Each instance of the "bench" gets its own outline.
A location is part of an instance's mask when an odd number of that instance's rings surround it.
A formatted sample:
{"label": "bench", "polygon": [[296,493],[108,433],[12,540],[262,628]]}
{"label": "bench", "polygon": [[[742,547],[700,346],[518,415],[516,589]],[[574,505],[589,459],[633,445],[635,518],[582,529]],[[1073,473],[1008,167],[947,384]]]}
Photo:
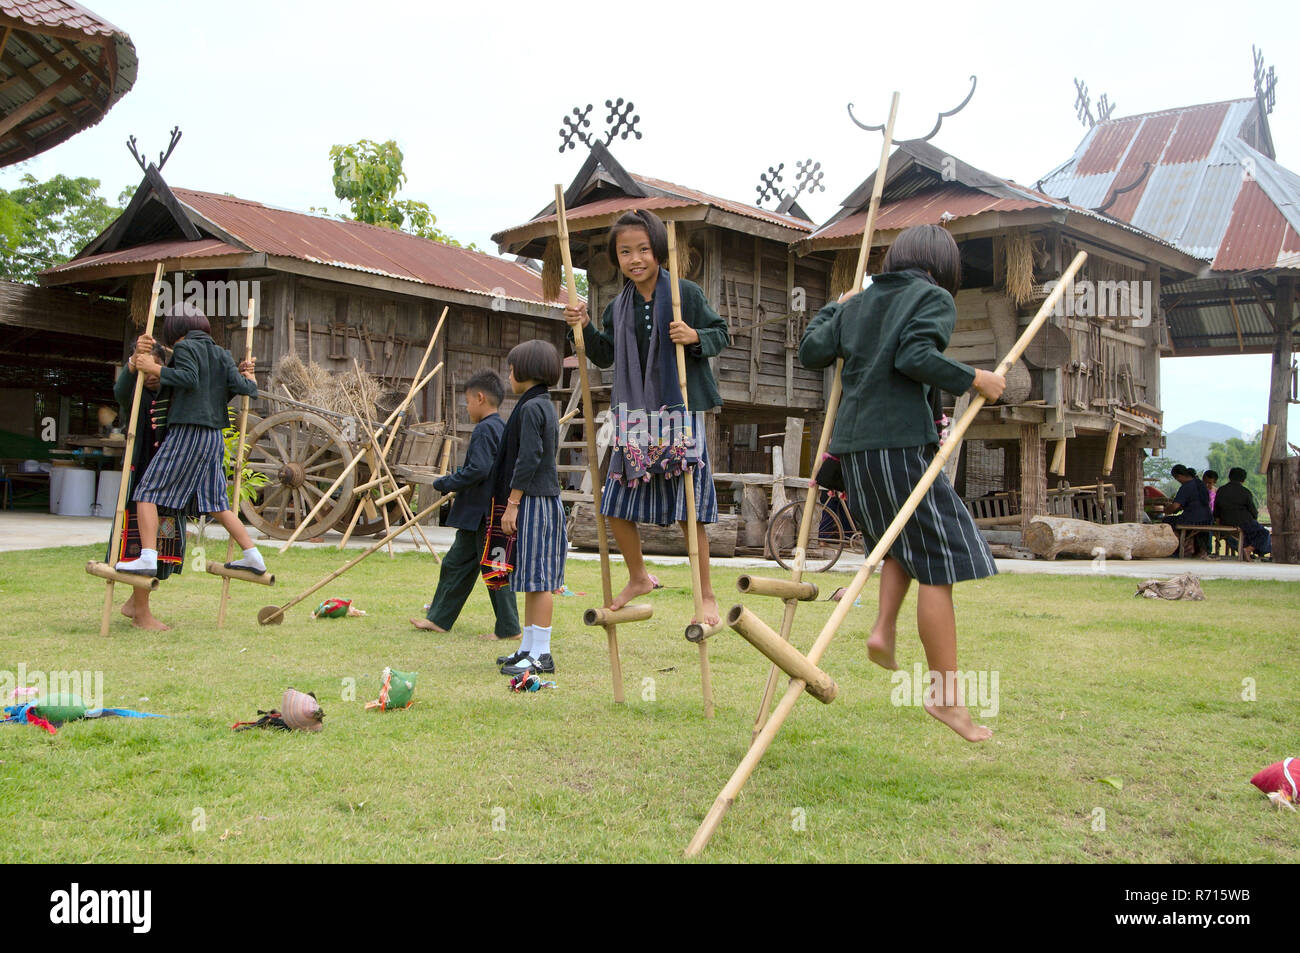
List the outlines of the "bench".
{"label": "bench", "polygon": [[1244,530],[1239,527],[1227,525],[1178,525],[1174,527],[1178,533],[1179,553],[1182,553],[1188,535],[1197,535],[1204,533],[1211,535],[1211,553],[1216,552],[1215,538],[1224,539],[1235,536],[1238,556],[1242,561],[1246,561],[1244,537]]}

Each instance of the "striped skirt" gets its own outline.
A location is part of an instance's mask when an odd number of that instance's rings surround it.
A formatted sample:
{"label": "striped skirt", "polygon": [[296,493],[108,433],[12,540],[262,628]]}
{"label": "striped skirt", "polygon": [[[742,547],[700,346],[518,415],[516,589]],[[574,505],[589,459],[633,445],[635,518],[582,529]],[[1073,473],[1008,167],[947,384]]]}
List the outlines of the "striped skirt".
{"label": "striped skirt", "polygon": [[[687,520],[687,501],[682,476],[669,478],[658,476],[632,486],[608,477],[603,489],[601,511],[605,516],[623,519],[631,522],[666,526]],[[692,469],[698,523],[716,523],[718,519],[717,498],[706,446],[700,460]]]}
{"label": "striped skirt", "polygon": [[214,513],[230,509],[224,466],[224,444],[221,431],[215,428],[184,424],[168,427],[165,437],[131,497],[137,502],[149,502],[179,510],[186,510],[192,500],[196,500],[198,513]]}
{"label": "striped skirt", "polygon": [[[912,578],[926,585],[946,585],[996,574],[997,570],[990,549],[946,475],[941,472],[888,552]],[[934,457],[934,446],[852,451],[841,456],[850,511],[863,534],[869,552],[881,538]]]}
{"label": "striped skirt", "polygon": [[564,510],[559,496],[547,497],[524,495],[519,510],[513,571],[510,575],[510,589],[514,592],[545,592],[561,588],[564,584],[565,561],[568,547]]}

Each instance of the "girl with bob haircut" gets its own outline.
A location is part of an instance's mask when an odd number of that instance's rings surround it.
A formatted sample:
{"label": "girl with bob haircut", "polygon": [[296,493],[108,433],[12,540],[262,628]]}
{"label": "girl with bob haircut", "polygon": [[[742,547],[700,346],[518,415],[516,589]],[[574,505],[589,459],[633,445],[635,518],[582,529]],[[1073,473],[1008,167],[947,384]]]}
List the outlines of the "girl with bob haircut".
{"label": "girl with bob haircut", "polygon": [[[879,273],[862,292],[848,292],[816,314],[802,337],[799,358],[806,367],[823,369],[843,357],[843,397],[828,449],[841,460],[849,507],[871,549],[882,536],[929,465],[940,441],[928,397],[939,389],[958,396],[972,388],[994,402],[1006,387],[1004,377],[957,362],[943,355],[957,319],[954,297],[961,280],[960,254],[954,239],[940,226],[928,225],[905,229],[888,250]],[[917,623],[930,671],[930,686],[924,702],[925,710],[970,742],[988,740],[993,732],[975,723],[957,695],[956,621],[952,595],[952,584],[997,573],[988,547],[947,477],[940,473],[882,563],[878,613],[867,644],[869,659],[887,669],[895,669],[896,623],[901,604],[913,578],[919,583]]]}
{"label": "girl with bob haircut", "polygon": [[256,396],[255,359],[238,363],[211,339],[207,317],[193,302],[180,302],[167,311],[160,342],[173,348],[171,362],[165,366],[153,356],[154,339],[142,334],[137,340],[134,361],[135,372],[155,377],[170,395],[165,438],[131,495],[137,506],[141,550],[138,559],[117,563],[117,570],[151,576],[157,573],[158,507],[212,514],[244,550],[240,559],[225,565],[262,574],[266,564],[228,501],[224,461],[226,451],[221,431],[230,423],[227,405],[234,395]]}
{"label": "girl with bob haircut", "polygon": [[[562,588],[568,543],[557,468],[558,418],[548,390],[561,379],[562,361],[553,344],[536,338],[517,345],[507,355],[510,389],[519,396],[503,431],[496,458],[491,518],[497,527],[489,527],[483,560],[489,586],[502,586],[507,572],[511,591],[525,593],[525,609],[520,650],[502,659],[501,673],[514,676],[531,672],[553,673],[556,668],[551,654],[553,591]],[[514,537],[513,560],[510,556],[509,537]]]}
{"label": "girl with bob haircut", "polygon": [[[609,231],[607,255],[626,280],[622,290],[603,312],[600,330],[592,326],[585,302],[565,308],[571,335],[581,328],[587,356],[596,366],[615,368],[611,405],[615,414],[615,437],[601,507],[628,568],[629,582],[610,604],[615,610],[656,587],[646,570],[636,524],[681,525],[684,537],[688,529],[684,477],[688,472],[694,482],[704,619],[694,621],[713,624],[719,621],[717,601],[711,585],[705,524],[717,522],[717,501],[702,425],[702,414],[723,404],[708,362],[730,342],[726,322],[711,308],[701,287],[686,279],[680,280],[681,321],[673,321],[666,227],[652,212],[640,210],[623,214]],[[687,394],[681,394],[675,350],[678,343],[686,349]],[[683,412],[683,397],[689,400],[690,421]]]}

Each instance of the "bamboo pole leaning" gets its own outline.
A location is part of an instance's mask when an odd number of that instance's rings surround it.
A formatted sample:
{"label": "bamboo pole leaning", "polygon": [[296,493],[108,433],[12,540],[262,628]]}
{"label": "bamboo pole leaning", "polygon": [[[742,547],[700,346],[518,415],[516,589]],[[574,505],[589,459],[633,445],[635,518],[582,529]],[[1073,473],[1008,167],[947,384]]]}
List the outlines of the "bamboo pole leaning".
{"label": "bamboo pole leaning", "polygon": [[[127,422],[127,433],[124,449],[122,475],[110,538],[108,567],[115,574],[100,576],[106,579],[106,590],[101,619],[100,636],[108,636],[113,603],[114,585],[119,575],[114,567],[121,557],[121,536],[125,522],[126,507],[133,469],[132,461],[136,439],[137,420],[142,400],[144,374],[137,370],[129,418]],[[144,335],[149,337],[153,335],[159,293],[163,272],[163,261],[156,265]],[[89,574],[96,575],[90,567],[100,565],[92,562],[86,567]]]}
{"label": "bamboo pole leaning", "polygon": [[[239,433],[234,469],[234,500],[232,508],[237,518],[240,508],[240,498],[242,487],[242,474],[245,460],[247,427],[250,399],[248,395],[243,395],[241,399],[238,429]],[[254,298],[248,298],[245,337],[245,362],[253,359],[253,335],[256,322],[256,302]],[[219,573],[222,577],[222,584],[217,623],[218,628],[224,627],[229,596],[231,579],[240,577]],[[235,542],[233,535],[228,538],[226,560],[227,564],[233,559]],[[213,564],[208,563],[206,569]]]}
{"label": "bamboo pole leaning", "polygon": [[[593,400],[591,396],[588,365],[582,328],[575,328],[573,334],[582,398],[583,425],[596,521],[602,580],[603,607],[608,607],[613,600],[609,546],[606,520],[601,510],[603,485],[597,451]],[[568,302],[571,307],[577,303],[578,295],[574,277],[564,197],[562,187],[555,184],[555,197],[558,237],[566,279]],[[617,618],[604,621],[593,618],[587,625],[602,624],[606,630],[614,700],[618,704],[623,704],[625,700],[617,635]]]}
{"label": "bamboo pole leaning", "polygon": [[[852,288],[855,293],[861,291],[883,192],[900,95],[896,90],[892,95],[889,114],[884,133],[880,157],[874,180]],[[828,448],[835,422],[842,393],[843,359],[837,359],[824,420],[810,471],[814,476]],[[791,575],[792,582],[800,582],[806,567],[806,551],[818,494],[816,484],[808,487],[804,502]],[[780,671],[774,663],[770,669],[751,738],[757,738],[767,719]],[[781,638],[789,641],[798,605],[798,600],[786,599],[780,634]]]}
{"label": "bamboo pole leaning", "polygon": [[[698,536],[698,523],[693,469],[685,468],[682,476],[687,506],[687,547],[692,579],[692,591],[695,614],[695,624],[705,624]],[[669,220],[666,224],[669,263],[672,315],[674,324],[682,321],[676,240],[676,223]],[[675,348],[677,367],[687,434],[697,441],[704,439],[704,434],[696,434],[690,412],[684,345],[677,343]],[[706,718],[714,717],[714,707],[707,639],[701,639],[696,642],[699,654],[704,712]]]}
{"label": "bamboo pole leaning", "polygon": [[[852,580],[806,657],[806,662],[815,668],[874,570],[883,559],[942,470],[949,456],[960,443],[965,433],[985,404],[985,398],[977,393],[964,414],[953,425],[947,440],[941,447],[891,523]],[[728,809],[734,801],[807,687],[807,682],[793,677],[785,694],[710,809],[687,848],[686,857],[696,856],[706,847]],[[1081,251],[1073,259],[1026,329],[993,373],[1004,375],[1022,355],[1045,322],[1087,258],[1087,254]]]}

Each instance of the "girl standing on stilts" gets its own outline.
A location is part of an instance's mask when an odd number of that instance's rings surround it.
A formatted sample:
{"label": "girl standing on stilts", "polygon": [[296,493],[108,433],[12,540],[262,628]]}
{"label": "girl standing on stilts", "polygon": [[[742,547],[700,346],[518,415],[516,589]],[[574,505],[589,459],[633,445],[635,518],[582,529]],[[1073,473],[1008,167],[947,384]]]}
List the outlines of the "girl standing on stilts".
{"label": "girl standing on stilts", "polygon": [[[645,567],[637,524],[680,525],[685,537],[688,516],[683,474],[688,469],[694,481],[697,516],[697,538],[705,619],[693,621],[715,625],[720,617],[710,578],[709,547],[705,524],[717,522],[717,500],[703,432],[703,413],[722,405],[708,360],[721,352],[730,340],[726,322],[713,310],[699,286],[688,280],[680,280],[681,322],[673,321],[666,227],[652,212],[642,210],[623,214],[610,230],[607,254],[626,279],[620,294],[603,310],[601,330],[593,328],[584,302],[564,310],[572,333],[581,328],[587,356],[596,366],[615,368],[611,404],[615,417],[615,438],[601,506],[629,572],[629,582],[610,604],[614,610],[655,588]],[[688,395],[680,394],[675,353],[675,344],[685,346]],[[687,397],[694,426],[679,419],[683,396]]]}
{"label": "girl standing on stilts", "polygon": [[[517,534],[509,580],[511,591],[525,593],[524,624],[519,652],[502,659],[501,674],[518,675],[533,671],[552,674],[556,669],[551,653],[553,591],[564,586],[564,571],[568,545],[557,465],[559,420],[548,392],[561,378],[562,361],[553,344],[535,338],[515,346],[507,356],[510,387],[519,397],[503,432],[495,467],[492,518],[499,518],[501,531],[507,538]],[[494,534],[489,530],[486,547],[493,548]],[[492,553],[484,553],[494,563],[502,562]]]}
{"label": "girl standing on stilts", "polygon": [[166,438],[131,495],[137,507],[141,549],[138,559],[116,563],[117,570],[151,576],[157,572],[158,506],[187,511],[193,501],[199,513],[211,513],[243,549],[242,558],[225,565],[262,574],[266,569],[262,557],[228,501],[224,467],[225,447],[221,431],[229,424],[227,405],[234,395],[257,396],[253,359],[237,364],[228,352],[211,339],[209,322],[200,309],[190,302],[175,304],[166,317],[162,334],[162,345],[174,348],[170,366],[163,366],[153,355],[154,340],[143,335],[138,339],[134,361],[137,372],[156,376],[170,394]]}
{"label": "girl standing on stilts", "polygon": [[[956,322],[955,294],[960,285],[960,254],[954,239],[942,227],[931,225],[904,229],[887,252],[879,273],[864,292],[847,294],[820,310],[803,335],[798,356],[809,369],[826,367],[843,357],[843,396],[829,448],[841,461],[850,509],[871,551],[927,468],[936,451],[938,435],[928,397],[933,388],[959,395],[972,388],[994,402],[1005,388],[1005,377],[960,363],[943,355]],[[931,684],[924,703],[926,711],[969,741],[988,740],[993,732],[975,723],[957,695],[956,626],[951,585],[997,573],[990,550],[945,474],[940,474],[882,563],[878,614],[867,644],[870,660],[887,669],[895,669],[896,618],[912,578],[919,582],[917,620],[930,671]]]}

